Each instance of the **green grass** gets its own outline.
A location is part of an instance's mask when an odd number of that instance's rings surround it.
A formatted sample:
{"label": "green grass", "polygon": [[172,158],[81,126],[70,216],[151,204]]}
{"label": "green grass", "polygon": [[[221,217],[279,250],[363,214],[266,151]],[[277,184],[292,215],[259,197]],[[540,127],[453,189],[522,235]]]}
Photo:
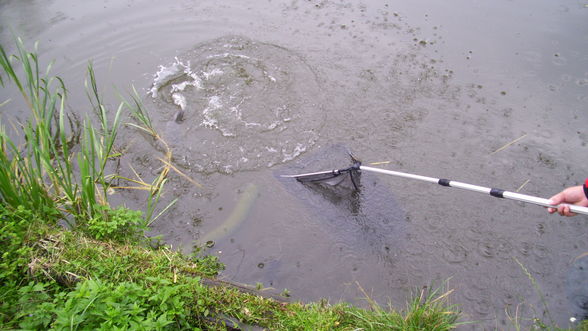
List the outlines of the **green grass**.
{"label": "green grass", "polygon": [[[148,225],[163,214],[169,206],[156,211],[169,171],[179,172],[172,164],[171,151],[155,130],[136,93],[130,102],[125,101],[114,111],[109,111],[102,102],[92,67],[88,68],[87,92],[93,111],[80,121],[66,111],[67,90],[62,80],[50,74],[51,66],[41,72],[36,53],[27,51],[22,40],[16,40],[16,55],[8,55],[0,45],[0,85],[13,84],[21,94],[31,116],[24,122],[14,125],[17,136],[10,136],[2,125],[0,132],[0,328],[92,330],[97,329],[196,329],[221,330],[233,326],[255,325],[272,330],[449,330],[458,325],[459,311],[447,301],[449,292],[432,291],[428,294],[420,293],[402,310],[384,309],[368,298],[371,309],[362,309],[343,303],[332,305],[325,301],[313,303],[287,303],[235,287],[203,285],[223,268],[217,259],[209,256],[187,256],[155,243],[144,236]],[[141,178],[124,178],[111,171],[110,163],[121,155],[115,149],[124,110],[135,122],[129,124],[164,147],[161,158],[163,171],[148,183]],[[113,189],[115,180],[130,183],[125,188],[146,190],[147,208],[144,212],[110,207],[107,193]],[[67,228],[60,226],[61,221],[67,223]]]}
{"label": "green grass", "polygon": [[[90,238],[82,233],[62,230],[47,226],[36,220],[35,231],[25,238],[20,261],[21,274],[26,272],[29,282],[21,285],[14,293],[13,304],[3,307],[6,326],[63,327],[72,326],[87,329],[109,326],[130,327],[135,323],[147,327],[158,321],[172,328],[199,327],[209,329],[224,329],[223,323],[242,325],[256,325],[275,330],[445,330],[453,329],[459,316],[455,307],[447,304],[447,296],[432,291],[426,298],[416,297],[404,311],[385,310],[373,302],[370,310],[357,308],[347,304],[330,305],[325,301],[307,304],[297,303],[285,303],[228,287],[205,287],[199,280],[214,277],[222,267],[214,256],[185,256],[166,247],[151,248],[111,241],[102,241]],[[12,314],[7,307],[18,312]]]}

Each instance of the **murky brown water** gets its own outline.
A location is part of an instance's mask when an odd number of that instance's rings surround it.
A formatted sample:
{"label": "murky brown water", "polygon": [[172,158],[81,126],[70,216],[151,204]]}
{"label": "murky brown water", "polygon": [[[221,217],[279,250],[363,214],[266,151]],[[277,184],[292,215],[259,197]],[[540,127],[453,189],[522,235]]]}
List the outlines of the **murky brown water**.
{"label": "murky brown water", "polygon": [[[70,87],[72,109],[87,108],[82,84],[87,61],[92,60],[104,93],[114,106],[116,98],[107,96],[113,84],[126,91],[131,83],[140,90],[157,127],[174,151],[176,166],[206,187],[200,190],[181,177],[172,175],[165,200],[180,200],[153,228],[175,247],[188,251],[199,237],[216,240],[211,252],[227,264],[223,278],[289,290],[295,299],[312,300],[324,297],[363,304],[358,284],[378,301],[402,306],[413,288],[445,281],[454,289],[453,302],[461,306],[465,319],[481,321],[473,329],[513,327],[505,311],[513,316],[516,309],[523,323],[536,314],[548,320],[540,296],[515,259],[531,273],[545,297],[553,321],[565,328],[574,311],[565,294],[565,281],[574,258],[588,251],[587,217],[567,219],[548,215],[542,208],[418,182],[382,176],[363,176],[364,195],[340,201],[275,178],[276,173],[309,164],[334,144],[342,144],[365,161],[390,161],[389,169],[514,190],[533,195],[548,197],[566,186],[580,183],[588,172],[587,134],[588,114],[588,1],[508,1],[443,3],[431,1],[390,2],[370,1],[222,1],[148,1],[100,2],[0,0],[1,44],[10,45],[10,27],[27,41],[40,40],[40,52],[46,61],[56,59],[55,69]],[[138,134],[124,132],[128,153],[121,164],[126,171],[131,163],[146,180],[157,174],[159,150]],[[122,191],[118,197],[130,206],[140,206],[141,195]],[[493,154],[502,146],[522,136],[516,144]],[[2,91],[3,100],[11,94]]]}

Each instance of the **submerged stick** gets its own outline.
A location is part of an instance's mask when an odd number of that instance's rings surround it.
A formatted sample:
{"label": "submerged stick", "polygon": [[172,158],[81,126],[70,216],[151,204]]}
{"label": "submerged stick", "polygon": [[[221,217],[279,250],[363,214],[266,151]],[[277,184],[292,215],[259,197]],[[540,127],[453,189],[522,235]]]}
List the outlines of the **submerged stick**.
{"label": "submerged stick", "polygon": [[527,134],[524,134],[524,135],[510,142],[499,148],[491,153],[489,154],[492,155],[507,148],[512,145],[521,140],[527,136]]}
{"label": "submerged stick", "polygon": [[514,192],[518,192],[525,186],[530,182],[530,179],[527,179],[524,183],[519,186],[519,188]]}

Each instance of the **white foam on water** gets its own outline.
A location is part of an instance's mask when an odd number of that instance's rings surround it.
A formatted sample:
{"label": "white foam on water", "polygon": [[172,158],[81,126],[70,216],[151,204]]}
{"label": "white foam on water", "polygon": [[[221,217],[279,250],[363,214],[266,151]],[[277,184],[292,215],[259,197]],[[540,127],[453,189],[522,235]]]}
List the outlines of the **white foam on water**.
{"label": "white foam on water", "polygon": [[159,70],[158,71],[154,76],[154,81],[151,88],[148,92],[154,99],[158,96],[158,91],[163,82],[166,82],[168,78],[178,73],[178,70],[172,66],[171,67],[159,66]]}
{"label": "white foam on water", "polygon": [[222,58],[232,57],[244,59],[251,59],[251,57],[245,55],[239,54],[224,53],[222,54],[217,54],[209,55],[207,58],[207,59]]}
{"label": "white foam on water", "polygon": [[287,153],[284,148],[283,150],[282,148],[282,153],[283,157],[282,162],[286,162],[292,160],[301,154],[306,151],[306,145],[301,143],[297,143],[296,147],[294,149],[291,153]]}
{"label": "white foam on water", "polygon": [[230,112],[234,114],[237,119],[241,120],[242,116],[242,114],[240,108],[237,106],[233,106],[230,108]]}
{"label": "white foam on water", "polygon": [[224,73],[221,69],[217,68],[214,68],[214,69],[208,72],[204,72],[203,70],[202,74],[207,81],[210,77],[222,75]]}
{"label": "white foam on water", "polygon": [[194,74],[190,76],[194,79],[191,81],[185,81],[177,84],[173,84],[171,87],[171,92],[180,92],[185,90],[187,86],[193,86],[199,89],[203,89],[202,84],[199,77]]}
{"label": "white foam on water", "polygon": [[269,78],[272,82],[277,82],[277,79],[271,75],[266,71],[264,70],[263,72],[265,76]]}
{"label": "white foam on water", "polygon": [[234,173],[233,172],[233,166],[231,165],[225,165],[223,168],[225,173],[230,174]]}
{"label": "white foam on water", "polygon": [[180,73],[186,67],[176,56],[174,61],[171,65],[167,66],[160,65],[158,71],[154,74],[154,78],[152,86],[148,93],[155,99],[158,95],[158,90],[164,85]]}
{"label": "white foam on water", "polygon": [[282,123],[275,121],[277,122],[272,122],[271,124],[267,126],[267,130],[272,130],[279,126]]}
{"label": "white foam on water", "polygon": [[[221,97],[216,95],[208,98],[208,106],[202,111],[203,119],[201,125],[208,128],[212,128],[221,131],[222,135],[226,137],[235,137],[236,133],[231,130],[231,128],[228,128],[220,122],[221,119],[228,120],[224,117],[223,108],[224,106],[221,100]],[[236,116],[240,116],[240,112],[235,107]]]}
{"label": "white foam on water", "polygon": [[181,108],[179,109],[185,110],[187,103],[185,96],[179,93],[173,93],[172,96],[173,102]]}
{"label": "white foam on water", "polygon": [[213,96],[208,99],[208,107],[204,108],[202,112],[203,118],[201,125],[205,126],[205,127],[218,129],[218,120],[214,116],[213,111],[223,106],[220,103],[220,98],[217,96]]}
{"label": "white foam on water", "polygon": [[244,124],[246,128],[258,127],[262,126],[258,123],[244,122]]}
{"label": "white foam on water", "polygon": [[221,102],[220,101],[220,97],[218,96],[211,96],[209,99],[209,106],[213,108],[214,109],[218,109],[222,107],[223,106]]}
{"label": "white foam on water", "polygon": [[[153,83],[147,94],[151,95],[154,98],[158,97],[158,93],[161,88],[172,80],[178,77],[183,73],[192,79],[179,83],[171,85],[171,93],[184,91],[188,86],[192,86],[202,90],[202,80],[196,73],[192,72],[190,65],[190,61],[183,62],[176,56],[173,63],[167,66],[160,65],[158,70],[154,75]],[[210,73],[206,77],[210,76]]]}
{"label": "white foam on water", "polygon": [[191,69],[190,64],[190,60],[185,64],[178,60],[180,65],[184,67],[183,72],[193,80],[187,80],[177,84],[172,84],[171,88],[171,92],[184,91],[188,86],[192,86],[198,89],[203,89],[202,82],[201,78],[195,73]]}

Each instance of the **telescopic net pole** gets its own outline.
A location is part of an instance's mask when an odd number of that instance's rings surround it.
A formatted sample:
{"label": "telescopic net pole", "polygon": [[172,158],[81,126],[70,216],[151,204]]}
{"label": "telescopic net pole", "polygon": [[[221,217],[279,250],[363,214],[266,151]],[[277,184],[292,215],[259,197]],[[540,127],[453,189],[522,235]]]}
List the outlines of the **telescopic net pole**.
{"label": "telescopic net pole", "polygon": [[568,206],[571,212],[588,215],[588,208],[580,206],[566,204],[554,205],[550,204],[550,200],[533,196],[511,192],[495,188],[491,188],[474,185],[455,181],[424,176],[376,168],[361,165],[358,169],[365,171],[384,174],[434,183],[444,186],[453,187],[485,194],[488,194],[494,197],[503,198],[539,205],[545,207],[555,208],[556,209],[561,206]]}

